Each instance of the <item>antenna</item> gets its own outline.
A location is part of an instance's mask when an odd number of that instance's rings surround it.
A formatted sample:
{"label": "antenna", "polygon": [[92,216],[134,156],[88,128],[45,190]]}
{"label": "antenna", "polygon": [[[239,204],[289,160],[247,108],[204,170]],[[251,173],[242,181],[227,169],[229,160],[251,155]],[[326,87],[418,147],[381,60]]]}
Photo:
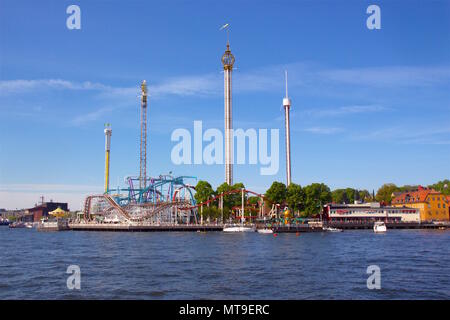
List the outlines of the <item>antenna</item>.
{"label": "antenna", "polygon": [[230,27],[229,23],[227,23],[223,25],[219,30],[227,29],[226,30],[227,38],[227,43],[229,46],[229,25]]}
{"label": "antenna", "polygon": [[285,72],[285,78],[286,94],[286,98],[288,98],[288,73],[286,69]]}

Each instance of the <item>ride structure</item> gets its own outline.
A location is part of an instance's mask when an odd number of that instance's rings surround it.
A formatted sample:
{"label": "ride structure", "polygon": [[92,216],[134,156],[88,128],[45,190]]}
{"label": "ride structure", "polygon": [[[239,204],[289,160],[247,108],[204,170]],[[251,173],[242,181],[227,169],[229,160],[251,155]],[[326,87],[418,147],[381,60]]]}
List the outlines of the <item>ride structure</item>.
{"label": "ride structure", "polygon": [[84,220],[101,222],[104,221],[115,221],[119,223],[135,223],[164,224],[183,224],[198,223],[198,219],[194,195],[195,189],[193,185],[186,182],[189,180],[196,180],[196,177],[181,176],[175,177],[169,174],[153,178],[147,178],[145,183],[147,187],[141,188],[136,186],[141,180],[137,177],[127,177],[125,180],[128,185],[122,188],[113,189],[103,194],[93,195],[88,196],[85,200],[83,214]]}
{"label": "ride structure", "polygon": [[104,130],[105,136],[105,185],[103,194],[90,195],[86,197],[83,210],[83,217],[85,221],[124,223],[143,223],[160,224],[197,223],[197,216],[196,203],[194,197],[195,189],[193,185],[197,177],[187,176],[174,177],[171,173],[153,177],[147,177],[147,84],[145,80],[141,83],[140,138],[140,168],[138,177],[125,177],[126,186],[115,189],[110,189],[110,150],[112,130],[109,123]]}

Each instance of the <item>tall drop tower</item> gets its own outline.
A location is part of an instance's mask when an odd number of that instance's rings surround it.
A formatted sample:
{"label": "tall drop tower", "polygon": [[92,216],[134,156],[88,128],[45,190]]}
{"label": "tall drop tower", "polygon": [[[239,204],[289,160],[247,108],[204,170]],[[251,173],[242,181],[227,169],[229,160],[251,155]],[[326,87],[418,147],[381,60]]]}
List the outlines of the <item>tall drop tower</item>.
{"label": "tall drop tower", "polygon": [[146,188],[146,175],[147,153],[147,87],[146,80],[143,80],[141,87],[141,121],[140,144],[140,170],[139,181],[140,189]]}
{"label": "tall drop tower", "polygon": [[109,123],[107,123],[104,130],[105,136],[105,180],[104,191],[106,194],[109,190],[109,179],[110,159],[110,147],[111,141],[112,131],[111,127]]}
{"label": "tall drop tower", "polygon": [[283,100],[283,104],[285,112],[285,136],[286,158],[286,173],[287,185],[288,187],[291,183],[291,162],[290,139],[290,108],[291,102],[289,98],[288,97],[288,84],[287,71],[285,71],[285,77],[286,95],[284,99]]}
{"label": "tall drop tower", "polygon": [[225,118],[225,180],[229,185],[233,185],[233,168],[232,161],[233,157],[232,132],[232,88],[231,86],[233,65],[235,61],[235,59],[230,49],[229,40],[227,40],[227,48],[221,59],[224,69],[224,96]]}

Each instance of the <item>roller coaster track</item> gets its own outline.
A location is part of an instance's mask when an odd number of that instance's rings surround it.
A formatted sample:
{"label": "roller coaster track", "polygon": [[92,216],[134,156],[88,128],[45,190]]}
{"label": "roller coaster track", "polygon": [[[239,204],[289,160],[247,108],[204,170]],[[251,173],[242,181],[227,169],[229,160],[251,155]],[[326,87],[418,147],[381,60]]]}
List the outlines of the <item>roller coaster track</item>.
{"label": "roller coaster track", "polygon": [[[146,211],[143,215],[138,217],[134,217],[127,212],[127,210],[122,207],[109,195],[105,194],[101,195],[96,195],[88,196],[85,201],[84,207],[84,211],[83,211],[85,219],[90,219],[90,209],[91,203],[93,198],[105,199],[111,207],[105,210],[109,212],[115,208],[127,221],[142,221],[160,213],[165,210],[176,206],[180,210],[188,210],[190,206],[189,201],[182,201],[162,202],[156,205],[154,209],[150,211]],[[142,208],[148,208],[154,205],[150,204],[148,205],[143,205]]]}
{"label": "roller coaster track", "polygon": [[[207,205],[210,203],[212,203],[217,200],[224,196],[232,194],[241,193],[243,189],[234,189],[236,190],[231,190],[220,194],[206,201],[197,204],[193,206],[188,206],[181,208],[178,209],[183,210],[190,210],[194,209],[199,208],[202,206]],[[250,190],[244,189],[243,191],[248,194],[249,193],[254,195],[260,198],[264,198],[264,195],[255,192]]]}
{"label": "roller coaster track", "polygon": [[139,207],[145,210],[143,214],[138,216],[134,216],[128,212],[126,207],[120,206],[109,194],[95,195],[88,196],[85,201],[83,213],[86,220],[91,219],[90,209],[93,198],[104,199],[110,206],[106,211],[110,212],[115,209],[119,212],[118,213],[128,221],[144,221],[164,211],[176,207],[179,211],[197,210],[202,206],[204,206],[214,202],[222,197],[233,194],[241,193],[243,191],[247,194],[252,194],[260,198],[264,197],[263,195],[249,190],[235,189],[237,190],[231,190],[220,194],[206,201],[192,205],[188,200],[178,200],[174,199],[170,202],[162,202],[155,204],[145,204]]}
{"label": "roller coaster track", "polygon": [[142,221],[147,219],[158,214],[167,209],[171,208],[176,207],[180,210],[183,210],[179,208],[180,205],[182,209],[190,203],[187,201],[173,201],[171,202],[163,202],[157,205],[155,209],[152,211],[148,212],[141,216],[137,218],[133,218],[133,221]]}
{"label": "roller coaster track", "polygon": [[112,199],[110,195],[105,194],[104,197],[110,204],[113,207],[119,211],[122,215],[126,217],[127,220],[132,220],[131,216],[115,201]]}

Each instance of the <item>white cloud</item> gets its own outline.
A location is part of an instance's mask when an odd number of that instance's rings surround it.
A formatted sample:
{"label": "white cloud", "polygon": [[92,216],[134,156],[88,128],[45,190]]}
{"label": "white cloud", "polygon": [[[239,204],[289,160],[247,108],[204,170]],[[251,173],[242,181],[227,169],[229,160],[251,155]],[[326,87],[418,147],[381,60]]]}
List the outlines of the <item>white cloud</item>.
{"label": "white cloud", "polygon": [[90,194],[98,194],[102,193],[103,186],[81,185],[51,184],[4,184],[0,186],[0,208],[13,209],[20,209],[33,207],[36,203],[40,201],[40,198],[43,194],[46,202],[52,200],[55,202],[68,202],[70,210],[79,210],[82,208],[85,197]]}
{"label": "white cloud", "polygon": [[379,112],[389,110],[388,108],[378,105],[353,105],[349,106],[345,106],[333,108],[318,108],[306,110],[303,112],[312,116],[320,117],[337,116],[354,114],[369,113]]}
{"label": "white cloud", "polygon": [[338,69],[324,70],[319,72],[320,76],[327,80],[344,84],[348,84],[362,86],[393,87],[406,86],[428,86],[443,82],[450,81],[450,67],[447,66],[439,67],[393,66],[387,67],[356,68],[348,69]]}
{"label": "white cloud", "polygon": [[82,125],[88,122],[94,121],[98,119],[107,113],[112,111],[114,109],[110,107],[104,107],[88,113],[79,115],[74,118],[71,122],[74,126]]}
{"label": "white cloud", "polygon": [[395,143],[408,144],[420,144],[437,145],[441,144],[443,145],[448,144],[449,140],[450,130],[446,125],[441,125],[435,124],[430,128],[420,128],[412,126],[405,127],[401,126],[391,127],[381,129],[365,134],[359,134],[352,137],[353,140],[386,141],[391,141]]}
{"label": "white cloud", "polygon": [[[328,69],[313,63],[294,63],[286,65],[272,65],[246,71],[235,70],[235,91],[268,91],[284,93],[284,70],[289,70],[289,85],[293,88],[302,86],[312,88],[336,84],[366,86],[395,87],[404,86],[427,86],[450,81],[450,67],[446,66],[425,67],[417,66],[398,66],[344,69]],[[98,91],[104,96],[110,97],[139,95],[139,84],[128,87],[118,87],[89,81],[77,82],[61,79],[40,79],[32,80],[19,79],[15,80],[0,80],[0,91],[1,95],[27,92],[27,91],[47,89],[86,90]],[[149,80],[149,94],[154,96],[175,95],[181,96],[190,95],[222,94],[222,78],[219,73],[211,73],[196,75],[185,75],[169,78],[161,82],[153,83]]]}
{"label": "white cloud", "polygon": [[63,192],[84,191],[103,191],[101,186],[88,185],[84,185],[54,184],[0,184],[0,191],[17,192],[33,192],[37,191],[46,192]]}
{"label": "white cloud", "polygon": [[331,127],[309,127],[311,128],[306,128],[302,130],[304,131],[315,134],[321,134],[325,135],[337,133],[344,131],[344,129],[343,128]]}

